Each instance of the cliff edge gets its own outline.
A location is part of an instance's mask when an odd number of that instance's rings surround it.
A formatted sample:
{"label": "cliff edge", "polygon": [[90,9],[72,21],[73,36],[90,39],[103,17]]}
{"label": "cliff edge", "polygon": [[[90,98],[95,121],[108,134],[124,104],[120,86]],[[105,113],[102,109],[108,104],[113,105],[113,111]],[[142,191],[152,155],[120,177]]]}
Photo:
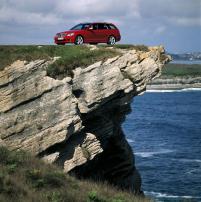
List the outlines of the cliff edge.
{"label": "cliff edge", "polygon": [[12,150],[24,150],[28,151],[50,163],[55,163],[63,167],[64,171],[74,174],[79,177],[83,177],[95,179],[106,180],[119,187],[132,190],[136,193],[140,193],[140,186],[141,182],[140,175],[135,166],[133,153],[124,136],[121,125],[124,120],[126,115],[130,112],[130,105],[132,98],[146,90],[146,84],[159,75],[164,64],[170,61],[170,57],[166,55],[162,46],[157,47],[149,47],[148,51],[126,50],[121,50],[121,55],[106,60],[97,62],[84,68],[77,67],[73,71],[72,77],[66,77],[61,80],[55,79],[47,75],[47,67],[55,61],[51,60],[38,60],[30,62],[18,61],[0,71],[0,145],[4,145]]}

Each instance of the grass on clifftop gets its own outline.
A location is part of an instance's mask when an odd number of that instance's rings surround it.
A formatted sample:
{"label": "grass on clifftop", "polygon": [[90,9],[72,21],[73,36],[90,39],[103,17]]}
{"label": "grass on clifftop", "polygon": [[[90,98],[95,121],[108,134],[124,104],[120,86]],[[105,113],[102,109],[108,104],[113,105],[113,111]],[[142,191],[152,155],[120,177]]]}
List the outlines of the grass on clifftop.
{"label": "grass on clifftop", "polygon": [[[85,67],[98,61],[113,57],[121,54],[116,49],[125,49],[129,50],[133,49],[141,51],[148,51],[148,47],[143,45],[116,44],[115,46],[99,45],[97,50],[90,51],[89,47],[85,45],[81,46],[63,46],[49,45],[39,46],[35,45],[23,46],[0,46],[0,71],[17,60],[22,60],[31,61],[39,59],[44,59],[48,60],[54,57],[62,57],[53,64],[48,67],[47,71],[48,75],[54,78],[62,78],[72,74],[72,70],[78,67]],[[172,64],[172,63],[165,66],[162,71],[162,77],[189,76],[201,76],[201,65],[194,65]],[[113,47],[112,49],[109,47]]]}
{"label": "grass on clifftop", "polygon": [[3,70],[7,66],[11,64],[17,60],[22,60],[31,61],[39,59],[45,59],[47,60],[54,57],[62,57],[53,64],[49,66],[47,71],[49,76],[55,77],[59,75],[64,75],[62,76],[70,75],[72,70],[77,67],[83,66],[87,66],[101,60],[104,60],[108,58],[116,56],[119,54],[114,50],[107,49],[103,47],[91,52],[87,46],[51,46],[0,46],[0,70]]}
{"label": "grass on clifftop", "polygon": [[0,147],[0,202],[142,202],[148,201],[147,199],[139,198],[129,193],[120,191],[106,184],[100,183],[96,183],[88,181],[82,181],[63,173],[60,169],[55,166],[46,164],[42,161],[38,159],[33,157],[26,153],[21,151],[15,152],[9,152],[5,147]]}
{"label": "grass on clifftop", "polygon": [[140,51],[145,51],[145,52],[149,51],[148,47],[144,45],[139,45],[125,44],[117,44],[113,46],[108,46],[111,47],[112,47],[120,49],[125,49],[132,50],[132,49]]}
{"label": "grass on clifftop", "polygon": [[11,64],[16,60],[31,61],[39,59],[45,59],[47,60],[54,57],[62,57],[57,60],[54,64],[50,65],[47,70],[48,71],[48,75],[54,78],[60,77],[61,78],[68,75],[71,75],[73,69],[77,67],[85,67],[98,61],[105,60],[108,58],[114,57],[121,54],[115,50],[118,49],[132,49],[146,51],[149,49],[143,45],[124,45],[115,45],[112,49],[107,47],[112,47],[110,46],[102,45],[98,45],[96,50],[90,51],[89,47],[85,45],[81,46],[58,46],[52,45],[38,46],[34,45],[24,46],[0,46],[0,71],[4,69],[7,66]]}
{"label": "grass on clifftop", "polygon": [[166,65],[165,66],[162,70],[162,77],[192,77],[201,76],[201,65],[199,64],[175,64],[171,63]]}

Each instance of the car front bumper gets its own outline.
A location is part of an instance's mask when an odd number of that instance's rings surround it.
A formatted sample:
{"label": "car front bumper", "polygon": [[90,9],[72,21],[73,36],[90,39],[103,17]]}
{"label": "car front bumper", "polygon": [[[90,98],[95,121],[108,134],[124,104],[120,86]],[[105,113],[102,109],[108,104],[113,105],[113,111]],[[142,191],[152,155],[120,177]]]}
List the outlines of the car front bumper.
{"label": "car front bumper", "polygon": [[75,37],[73,36],[67,36],[63,37],[56,37],[54,38],[54,42],[57,44],[72,43],[76,42],[75,41]]}

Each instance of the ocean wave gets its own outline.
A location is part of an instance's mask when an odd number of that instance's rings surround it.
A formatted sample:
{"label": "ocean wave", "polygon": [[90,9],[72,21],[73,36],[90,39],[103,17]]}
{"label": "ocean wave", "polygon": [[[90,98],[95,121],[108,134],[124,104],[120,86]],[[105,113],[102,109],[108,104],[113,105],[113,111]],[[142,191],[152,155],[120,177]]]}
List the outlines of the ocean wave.
{"label": "ocean wave", "polygon": [[186,172],[186,174],[191,175],[196,175],[200,173],[200,168],[196,168],[198,169],[192,169]]}
{"label": "ocean wave", "polygon": [[177,159],[177,161],[188,162],[192,162],[201,163],[201,160],[199,159]]}
{"label": "ocean wave", "polygon": [[135,155],[138,156],[142,157],[143,158],[151,157],[155,155],[162,154],[170,153],[174,151],[172,150],[166,149],[162,149],[162,150],[150,152],[136,152]]}
{"label": "ocean wave", "polygon": [[180,91],[201,91],[201,88],[185,88]]}
{"label": "ocean wave", "polygon": [[178,195],[174,195],[163,193],[151,191],[150,192],[148,191],[144,191],[145,195],[152,196],[158,198],[174,198],[189,199],[201,199],[201,196],[192,196],[184,195],[180,196]]}
{"label": "ocean wave", "polygon": [[177,92],[181,92],[196,91],[201,91],[201,88],[185,88],[183,89],[177,89],[173,90],[167,89],[163,89],[159,90],[159,89],[152,90],[150,89],[151,90],[146,90],[146,92],[151,93],[166,93]]}

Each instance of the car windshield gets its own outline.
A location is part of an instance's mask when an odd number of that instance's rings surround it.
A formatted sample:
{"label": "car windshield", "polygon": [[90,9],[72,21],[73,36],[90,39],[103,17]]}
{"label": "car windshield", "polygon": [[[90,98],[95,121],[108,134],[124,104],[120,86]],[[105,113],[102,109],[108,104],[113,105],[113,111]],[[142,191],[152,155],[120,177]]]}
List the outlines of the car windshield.
{"label": "car windshield", "polygon": [[81,30],[85,29],[90,26],[90,23],[85,23],[83,24],[79,24],[71,28],[70,30]]}

